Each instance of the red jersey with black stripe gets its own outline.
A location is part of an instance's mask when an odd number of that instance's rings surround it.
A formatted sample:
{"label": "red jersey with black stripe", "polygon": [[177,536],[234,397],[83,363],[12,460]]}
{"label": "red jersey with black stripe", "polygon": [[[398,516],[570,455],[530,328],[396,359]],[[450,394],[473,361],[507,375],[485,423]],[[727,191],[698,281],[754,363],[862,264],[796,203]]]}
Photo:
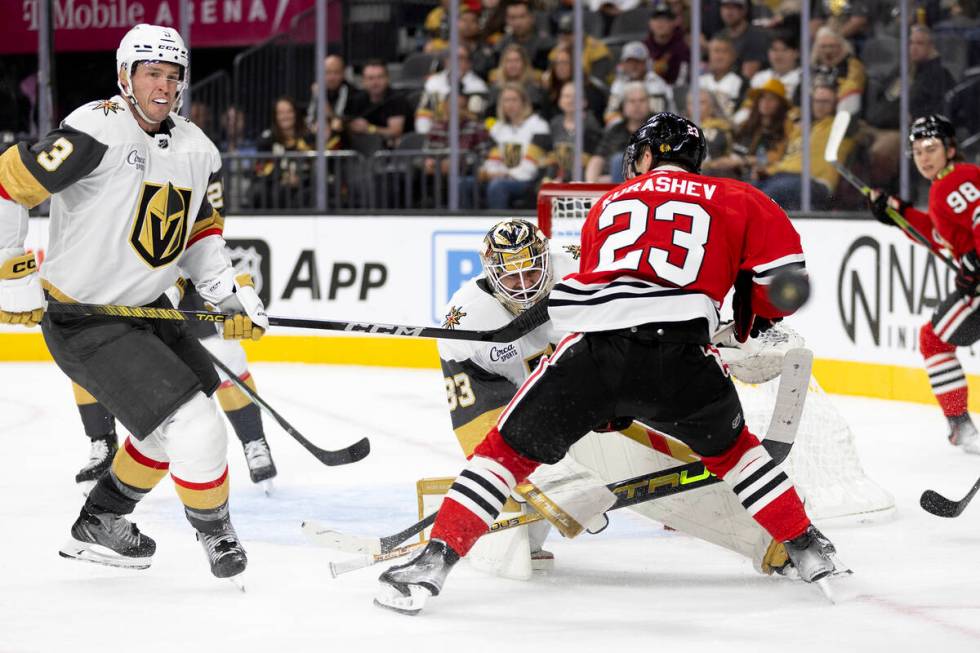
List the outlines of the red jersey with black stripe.
{"label": "red jersey with black stripe", "polygon": [[770,318],[788,315],[770,303],[767,293],[769,281],[782,270],[804,267],[805,262],[799,235],[782,209],[766,195],[745,182],[690,173],[673,166],[664,166],[612,189],[594,204],[582,229],[580,269],[557,284],[549,299],[549,314],[557,329],[565,331],[603,331],[654,322],[686,321],[705,317],[712,332],[717,328],[719,308],[741,270],[753,273],[752,307],[755,314]]}
{"label": "red jersey with black stripe", "polygon": [[928,213],[912,208],[906,208],[904,218],[938,247],[947,249],[958,259],[971,250],[977,250],[980,228],[980,166],[964,163],[955,163],[937,176],[930,186]]}

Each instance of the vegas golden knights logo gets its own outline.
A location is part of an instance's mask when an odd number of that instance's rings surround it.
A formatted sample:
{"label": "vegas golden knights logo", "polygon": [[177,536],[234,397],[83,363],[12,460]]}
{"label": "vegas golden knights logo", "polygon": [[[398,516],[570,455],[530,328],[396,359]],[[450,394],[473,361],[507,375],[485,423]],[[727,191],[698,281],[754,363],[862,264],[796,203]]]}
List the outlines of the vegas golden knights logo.
{"label": "vegas golden knights logo", "polygon": [[555,144],[555,151],[557,167],[563,173],[572,170],[574,155],[572,143],[568,142],[560,142]]}
{"label": "vegas golden knights logo", "polygon": [[520,164],[523,152],[523,146],[519,143],[504,143],[502,148],[503,150],[503,159],[504,165],[508,168],[513,168]]}
{"label": "vegas golden knights logo", "polygon": [[177,259],[183,250],[188,228],[188,213],[192,191],[188,189],[175,187],[169,182],[165,185],[144,182],[138,203],[130,238],[130,242],[140,257],[153,268],[164,267]]}

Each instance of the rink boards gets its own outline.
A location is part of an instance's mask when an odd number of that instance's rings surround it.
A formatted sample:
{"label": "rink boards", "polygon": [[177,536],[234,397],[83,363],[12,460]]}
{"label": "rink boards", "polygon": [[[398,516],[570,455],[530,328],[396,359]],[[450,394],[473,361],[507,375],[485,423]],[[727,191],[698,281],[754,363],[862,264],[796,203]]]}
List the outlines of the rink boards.
{"label": "rink boards", "polygon": [[[314,218],[308,217],[228,218],[225,233],[237,267],[251,272],[271,315],[423,325],[440,325],[448,299],[459,286],[481,269],[477,251],[483,234],[499,217],[439,218],[372,216]],[[813,291],[809,303],[788,323],[805,337],[818,358],[814,369],[823,387],[830,392],[926,402],[933,401],[918,351],[918,330],[953,285],[952,273],[896,230],[871,221],[804,219],[795,221],[803,239]],[[257,343],[248,343],[250,359],[257,360],[426,368],[439,366],[432,340],[355,335],[325,331],[278,331]],[[0,360],[50,360],[39,333],[19,328],[0,329]],[[42,260],[47,237],[47,220],[32,220],[28,244]],[[962,349],[959,356],[971,379],[980,373],[977,351]],[[980,411],[980,401],[974,392],[970,407]]]}

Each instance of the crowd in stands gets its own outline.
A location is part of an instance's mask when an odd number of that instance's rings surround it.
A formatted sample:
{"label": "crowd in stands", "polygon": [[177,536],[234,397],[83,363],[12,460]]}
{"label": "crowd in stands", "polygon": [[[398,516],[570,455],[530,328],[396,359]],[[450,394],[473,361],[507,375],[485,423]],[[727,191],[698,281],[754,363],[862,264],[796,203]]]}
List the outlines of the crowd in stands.
{"label": "crowd in stands", "polygon": [[[834,113],[847,110],[855,118],[841,153],[874,185],[896,192],[901,158],[899,19],[895,3],[882,0],[703,0],[699,97],[690,94],[690,0],[587,0],[583,59],[584,97],[575,96],[572,0],[461,0],[459,15],[460,198],[465,208],[530,209],[541,182],[573,179],[575,106],[584,108],[583,156],[585,181],[622,181],[622,153],[631,133],[652,113],[667,110],[688,114],[696,101],[710,149],[705,172],[738,178],[757,185],[790,210],[800,208],[803,159],[802,66],[809,66],[811,85],[810,165],[813,208],[860,208],[860,197],[840,187],[837,171],[822,160]],[[325,141],[329,150],[358,152],[365,157],[396,150],[418,152],[412,163],[422,185],[448,176],[449,120],[449,0],[442,0],[425,18],[425,42],[402,62],[372,60],[353,67],[336,54],[325,59],[322,78],[326,96]],[[980,80],[980,0],[913,0],[909,35],[910,117],[936,112],[951,112],[968,137],[980,130],[978,107]],[[242,112],[231,106],[216,125],[205,124],[207,111],[190,114],[247,173],[245,206],[303,208],[312,202],[313,159],[301,154],[316,149],[316,83],[305,98],[275,97],[274,123],[255,141],[246,140]],[[811,2],[811,60],[800,61],[800,5]]]}

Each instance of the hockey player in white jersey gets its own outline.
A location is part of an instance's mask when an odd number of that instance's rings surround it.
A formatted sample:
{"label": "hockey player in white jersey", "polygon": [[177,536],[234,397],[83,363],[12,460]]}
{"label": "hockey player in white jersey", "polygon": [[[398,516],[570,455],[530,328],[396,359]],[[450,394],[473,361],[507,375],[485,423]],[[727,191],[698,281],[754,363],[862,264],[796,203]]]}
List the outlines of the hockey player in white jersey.
{"label": "hockey player in white jersey", "polygon": [[[609,424],[604,430],[622,430],[623,436],[613,433],[592,433],[579,442],[558,465],[540,467],[530,478],[553,503],[546,515],[566,513],[555,525],[564,532],[569,516],[586,528],[595,529],[604,526],[603,510],[608,506],[605,483],[674,466],[697,459],[685,444],[636,423]],[[493,227],[484,239],[481,257],[485,272],[462,286],[450,300],[444,326],[488,331],[507,324],[515,315],[546,298],[555,280],[577,269],[578,263],[571,254],[549,251],[548,240],[530,223],[523,220],[506,220]],[[526,378],[535,370],[542,356],[553,354],[555,344],[565,336],[548,321],[517,341],[505,344],[440,339],[439,350],[454,431],[467,458],[493,425]],[[637,505],[634,511],[677,530],[730,549],[751,559],[756,569],[764,573],[788,571],[786,549],[753,520],[730,490],[717,484],[694,492]],[[553,556],[542,548],[548,522],[534,522],[527,527],[527,544],[514,542],[522,528],[482,538],[468,557],[485,570],[508,575],[519,569],[547,569]],[[620,476],[608,478],[607,464],[621,457],[627,447],[631,468]],[[516,556],[530,557],[530,564],[521,564]],[[744,347],[750,350],[758,345],[751,340]],[[778,370],[767,371],[768,379],[778,374]],[[740,349],[736,356],[741,359],[746,353]],[[527,510],[526,505],[509,508]]]}
{"label": "hockey player in white jersey", "polygon": [[[181,276],[188,276],[204,299],[232,317],[225,321],[225,337],[258,339],[269,326],[265,310],[247,275],[237,275],[225,250],[219,152],[197,126],[175,114],[189,79],[188,52],[179,34],[171,28],[140,24],[124,35],[116,54],[119,95],[84,105],[70,114],[59,127],[34,144],[21,143],[0,155],[0,321],[41,326],[47,346],[59,367],[107,408],[132,433],[91,492],[60,553],[66,557],[115,566],[147,568],[157,547],[124,516],[169,472],[215,577],[232,577],[244,571],[248,559],[229,518],[225,427],[210,396],[218,386],[218,378],[204,349],[181,322],[44,313],[47,301],[171,307],[163,292]],[[49,246],[43,269],[39,273],[32,254],[25,252],[27,209],[51,197]]]}

